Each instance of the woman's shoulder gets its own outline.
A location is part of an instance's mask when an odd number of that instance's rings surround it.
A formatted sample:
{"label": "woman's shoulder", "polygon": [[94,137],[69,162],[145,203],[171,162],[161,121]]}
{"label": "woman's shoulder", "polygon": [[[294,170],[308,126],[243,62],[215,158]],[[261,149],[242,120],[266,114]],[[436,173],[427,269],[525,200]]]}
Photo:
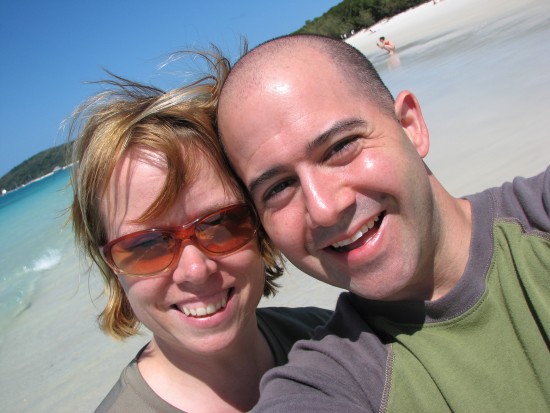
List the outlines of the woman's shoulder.
{"label": "woman's shoulder", "polygon": [[288,362],[287,355],[294,343],[299,340],[306,340],[312,338],[316,328],[325,325],[332,315],[332,311],[326,309],[315,307],[299,307],[295,308],[281,307],[263,307],[256,310],[258,326],[268,342],[273,353],[277,366]]}
{"label": "woman's shoulder", "polygon": [[323,308],[311,306],[306,307],[265,307],[257,309],[257,314],[259,318],[262,318],[269,322],[298,323],[315,326],[326,323],[334,311]]}
{"label": "woman's shoulder", "polygon": [[123,370],[118,380],[97,408],[94,413],[128,412],[139,413],[152,413],[163,412],[172,413],[181,412],[158,396],[149,386],[141,374],[138,368],[137,361],[142,352],[146,349],[147,345],[138,352],[136,356]]}

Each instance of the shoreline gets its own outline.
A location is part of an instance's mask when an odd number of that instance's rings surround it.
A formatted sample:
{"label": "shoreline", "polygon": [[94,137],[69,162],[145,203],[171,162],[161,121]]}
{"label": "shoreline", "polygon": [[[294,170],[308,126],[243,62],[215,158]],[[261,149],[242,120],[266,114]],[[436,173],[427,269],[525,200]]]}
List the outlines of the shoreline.
{"label": "shoreline", "polygon": [[0,196],[8,195],[9,194],[15,192],[32,184],[36,182],[38,182],[44,179],[53,175],[58,172],[63,171],[73,166],[73,163],[63,166],[57,166],[50,172],[29,181],[11,190],[2,189],[0,193],[1,194]]}
{"label": "shoreline", "polygon": [[411,8],[403,12],[382,20],[367,28],[361,30],[345,40],[348,43],[359,49],[370,58],[374,54],[380,53],[380,49],[376,46],[376,42],[380,36],[384,36],[396,44],[397,51],[423,39],[442,33],[450,32],[466,26],[482,25],[489,20],[493,20],[518,10],[522,10],[533,5],[539,4],[541,0],[514,0],[503,2],[496,0],[441,0],[434,4],[430,1]]}

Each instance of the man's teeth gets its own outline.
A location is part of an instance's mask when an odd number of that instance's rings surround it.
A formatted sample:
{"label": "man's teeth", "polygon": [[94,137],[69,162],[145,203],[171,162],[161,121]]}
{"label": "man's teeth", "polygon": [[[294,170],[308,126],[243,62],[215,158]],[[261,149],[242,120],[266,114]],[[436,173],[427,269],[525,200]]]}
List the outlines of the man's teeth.
{"label": "man's teeth", "polygon": [[365,225],[361,227],[359,231],[350,238],[338,242],[334,244],[332,244],[332,247],[336,248],[340,248],[350,244],[356,241],[369,231],[368,230],[374,227],[375,223],[379,221],[379,216],[376,216],[376,217],[369,221]]}
{"label": "man's teeth", "polygon": [[223,298],[222,300],[216,303],[209,304],[205,307],[201,307],[191,308],[185,306],[181,306],[180,309],[186,316],[198,317],[202,317],[204,316],[213,314],[219,310],[225,307],[227,303],[227,299]]}

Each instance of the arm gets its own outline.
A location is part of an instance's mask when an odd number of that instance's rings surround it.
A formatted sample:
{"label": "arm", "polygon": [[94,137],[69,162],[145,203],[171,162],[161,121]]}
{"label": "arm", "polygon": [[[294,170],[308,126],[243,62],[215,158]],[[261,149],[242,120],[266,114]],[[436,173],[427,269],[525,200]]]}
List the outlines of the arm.
{"label": "arm", "polygon": [[342,411],[347,412],[377,412],[382,404],[387,375],[386,371],[391,347],[383,344],[354,306],[349,293],[345,293],[340,296],[333,316],[324,328],[318,329],[313,339],[297,341],[289,354],[288,363],[283,366],[271,370],[262,378],[260,402],[253,412],[301,412],[305,411],[326,412]]}
{"label": "arm", "polygon": [[516,178],[510,183],[506,183],[500,188],[501,194],[497,213],[499,217],[514,217],[519,221],[526,232],[538,231],[546,234],[550,233],[550,166],[544,172],[536,176],[529,178],[524,178],[520,177]]}
{"label": "arm", "polygon": [[261,385],[261,399],[252,412],[274,412],[296,413],[309,412],[360,412],[365,413],[374,412],[362,399],[362,391],[341,365],[319,353],[303,354],[295,353],[292,357],[290,365],[273,369],[265,375]]}

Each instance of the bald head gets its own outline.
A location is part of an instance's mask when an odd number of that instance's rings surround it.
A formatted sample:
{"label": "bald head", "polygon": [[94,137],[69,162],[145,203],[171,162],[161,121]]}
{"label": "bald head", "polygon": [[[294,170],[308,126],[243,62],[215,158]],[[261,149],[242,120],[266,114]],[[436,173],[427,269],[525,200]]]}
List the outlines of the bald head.
{"label": "bald head", "polygon": [[[225,80],[218,102],[218,132],[231,164],[247,188],[257,187],[257,177],[261,175],[262,164],[251,168],[251,161],[261,154],[263,160],[277,168],[275,157],[286,150],[293,151],[292,144],[294,138],[306,136],[313,141],[318,137],[325,136],[325,132],[332,127],[338,128],[337,124],[354,124],[359,118],[353,116],[354,108],[360,108],[363,124],[377,117],[384,117],[396,121],[393,98],[368,60],[357,50],[343,42],[324,37],[311,35],[293,35],[272,40],[259,46],[243,56],[235,65]],[[280,145],[273,145],[279,151],[276,155],[271,151],[264,153],[262,149],[278,141]]]}
{"label": "bald head", "polygon": [[[291,35],[273,39],[258,46],[242,57],[234,66],[226,79],[220,96],[219,107],[222,113],[225,105],[244,98],[258,89],[267,80],[274,80],[273,77],[296,71],[298,67],[305,64],[313,72],[317,70],[320,65],[330,65],[334,67],[344,86],[354,93],[361,93],[364,97],[377,105],[381,111],[390,116],[394,116],[393,98],[369,60],[355,48],[344,42],[326,37],[315,35]],[[322,83],[318,87],[325,87]]]}

